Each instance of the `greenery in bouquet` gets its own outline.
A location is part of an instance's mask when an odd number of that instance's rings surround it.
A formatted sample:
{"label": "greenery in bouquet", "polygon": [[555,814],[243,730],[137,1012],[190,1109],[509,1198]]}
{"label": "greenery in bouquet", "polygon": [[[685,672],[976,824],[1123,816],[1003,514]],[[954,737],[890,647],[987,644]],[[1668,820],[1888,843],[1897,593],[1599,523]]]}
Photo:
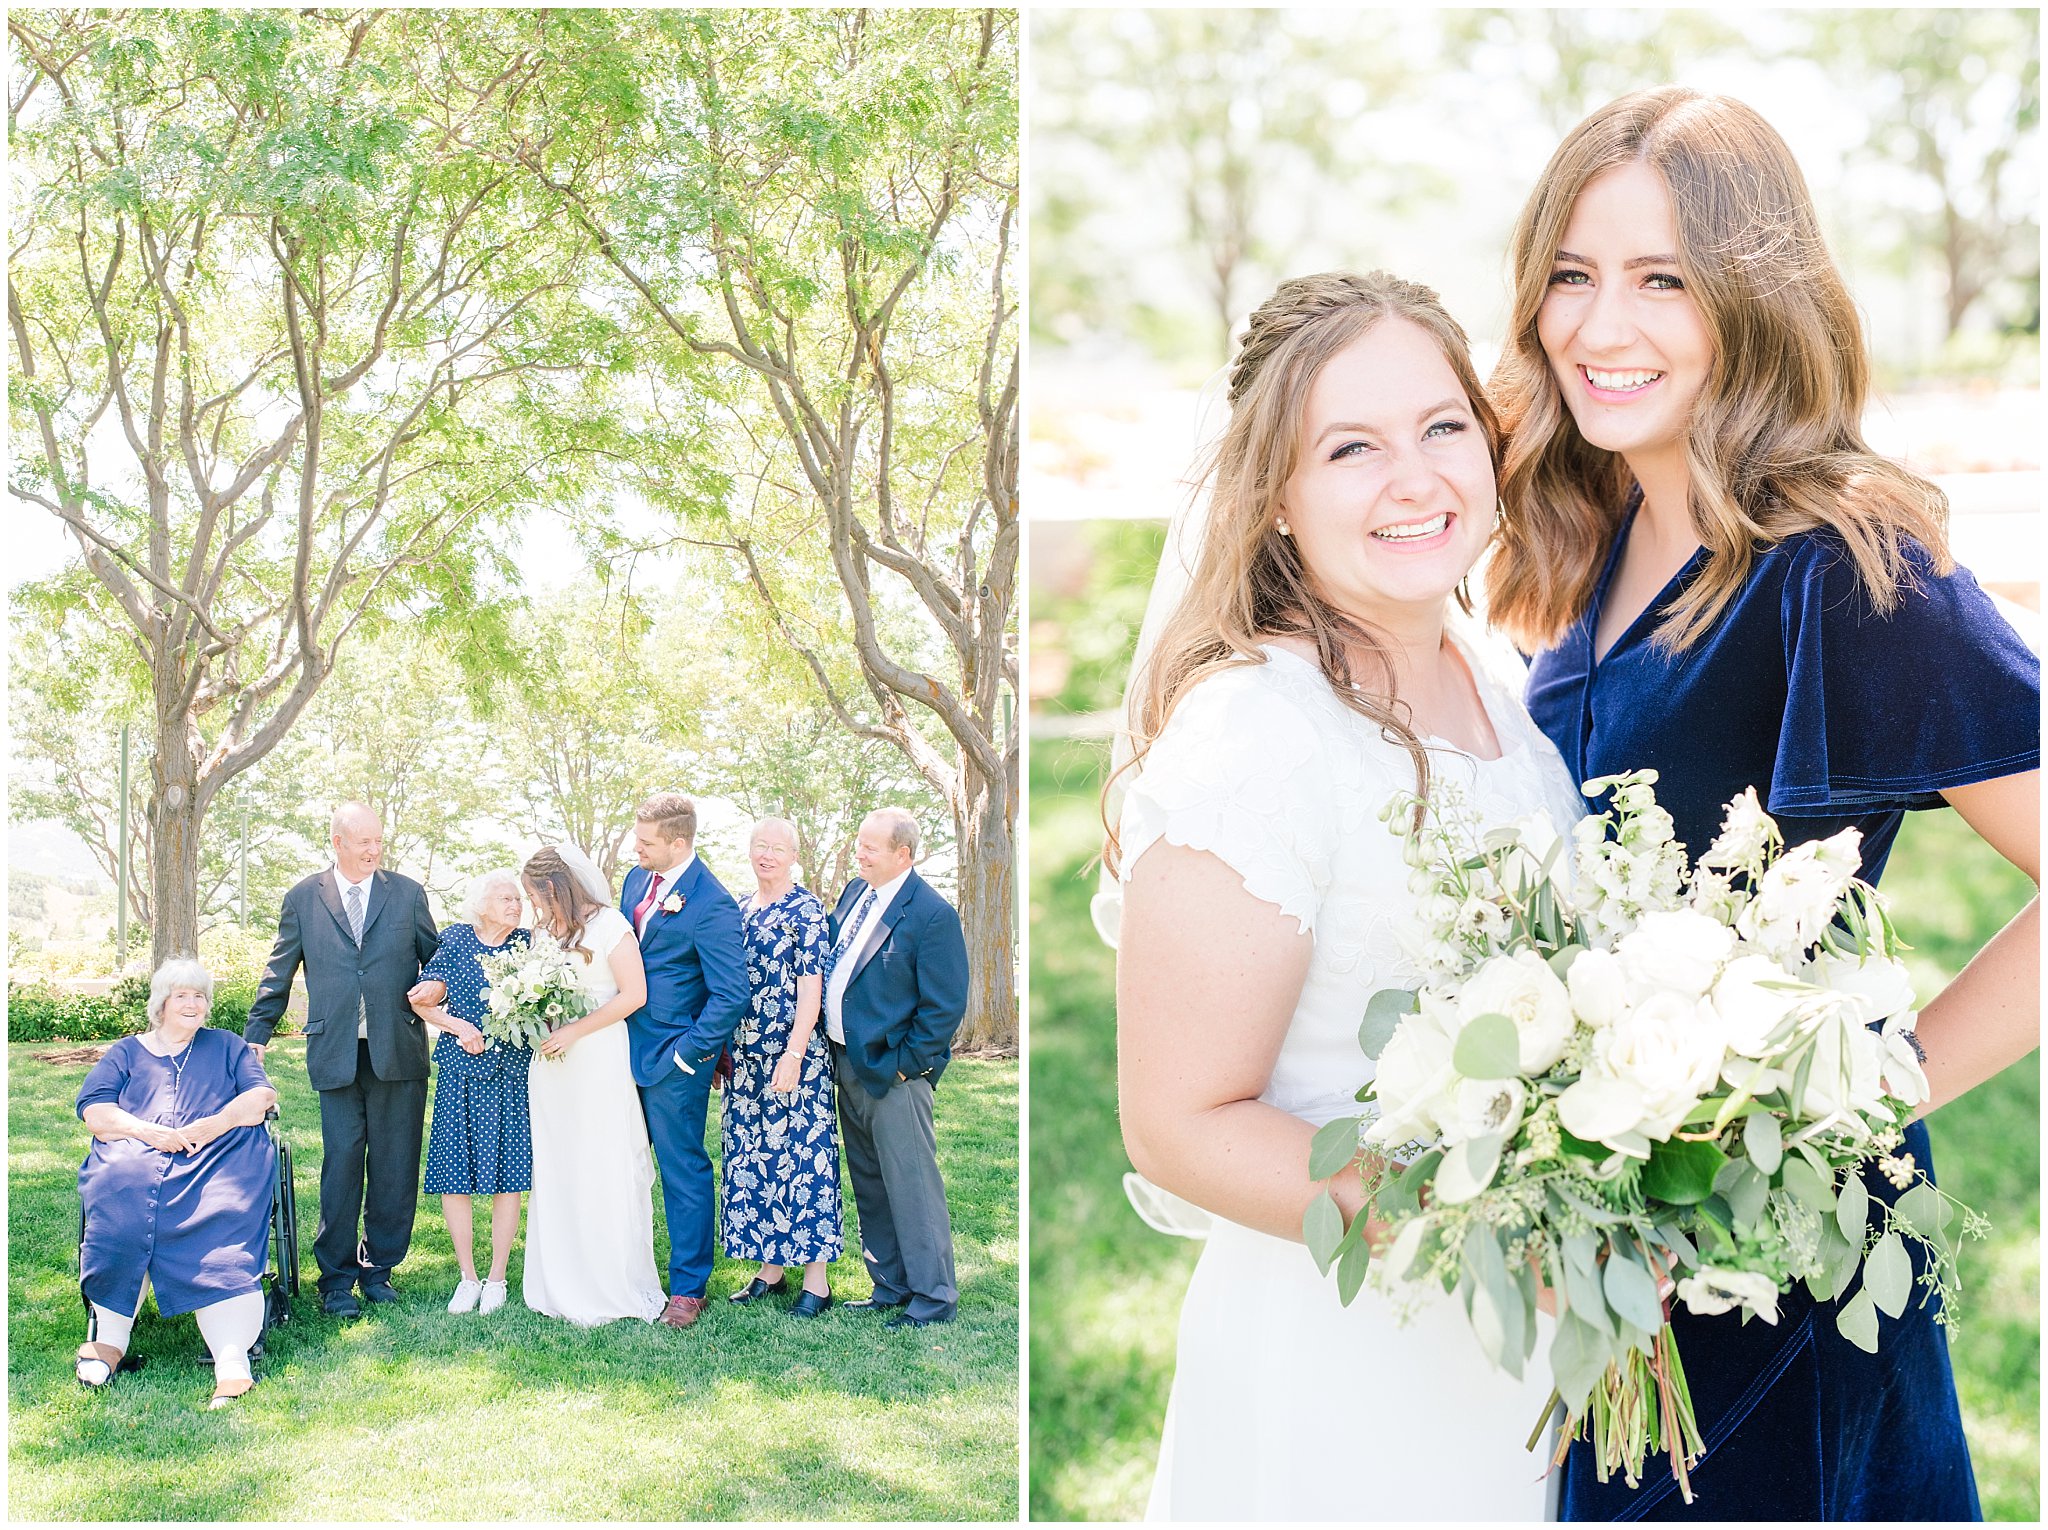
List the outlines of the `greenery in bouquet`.
{"label": "greenery in bouquet", "polygon": [[[1668,1318],[1674,1298],[1693,1313],[1777,1322],[1779,1297],[1802,1280],[1817,1301],[1836,1299],[1840,1332],[1868,1352],[1879,1349],[1879,1313],[1899,1317],[1915,1294],[1952,1312],[1960,1239],[1984,1232],[1982,1220],[1943,1194],[1901,1148],[1904,1126],[1927,1097],[1910,984],[1882,898],[1860,879],[1856,830],[1789,848],[1751,790],[1731,802],[1716,842],[1690,867],[1646,771],[1587,782],[1588,797],[1613,792],[1610,811],[1577,822],[1568,839],[1543,815],[1486,831],[1452,785],[1394,799],[1382,815],[1402,837],[1417,909],[1403,934],[1419,985],[1374,994],[1359,1034],[1376,1074],[1359,1095],[1370,1112],[1326,1124],[1312,1143],[1311,1175],[1362,1174],[1367,1204],[1349,1227],[1328,1191],[1311,1202],[1303,1229],[1311,1251],[1348,1304],[1367,1278],[1405,1304],[1437,1285],[1460,1300],[1486,1356],[1518,1378],[1535,1351],[1545,1288],[1558,1315],[1547,1358],[1568,1419],[1558,1449],[1591,1433],[1602,1481],[1618,1469],[1634,1487],[1651,1452],[1667,1451],[1682,1491],[1703,1447]],[[1902,1193],[1894,1203],[1868,1194],[1861,1171],[1871,1163]],[[1387,1228],[1377,1251],[1367,1241],[1368,1222]],[[1926,1250],[1917,1276],[1908,1243]]]}
{"label": "greenery in bouquet", "polygon": [[527,944],[481,955],[478,960],[488,982],[484,994],[487,1012],[479,1028],[489,1040],[532,1050],[552,1032],[579,1019],[589,1011],[577,967],[552,934],[536,930]]}

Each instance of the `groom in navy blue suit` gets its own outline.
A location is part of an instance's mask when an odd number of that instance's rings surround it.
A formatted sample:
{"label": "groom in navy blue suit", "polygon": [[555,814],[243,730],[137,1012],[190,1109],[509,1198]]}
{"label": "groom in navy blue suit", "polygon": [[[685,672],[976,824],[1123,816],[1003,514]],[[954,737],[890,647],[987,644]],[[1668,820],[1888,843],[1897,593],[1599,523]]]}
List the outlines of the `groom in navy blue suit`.
{"label": "groom in navy blue suit", "polygon": [[715,1202],[711,1161],[705,1149],[706,1122],[714,1069],[750,1000],[742,931],[736,900],[694,855],[695,809],[689,797],[660,792],[636,811],[635,842],[638,865],[625,879],[619,905],[638,935],[647,982],[646,1006],[627,1018],[631,1059],[661,1177],[670,1244],[669,1299],[661,1320],[673,1328],[688,1328],[702,1313],[714,1256]]}

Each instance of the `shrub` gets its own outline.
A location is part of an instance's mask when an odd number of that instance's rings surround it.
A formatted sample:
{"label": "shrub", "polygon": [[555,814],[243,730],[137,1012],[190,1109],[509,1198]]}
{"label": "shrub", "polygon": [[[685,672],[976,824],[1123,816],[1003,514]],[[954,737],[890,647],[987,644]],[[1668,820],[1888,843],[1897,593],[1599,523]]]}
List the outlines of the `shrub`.
{"label": "shrub", "polygon": [[62,992],[46,982],[8,986],[8,1038],[10,1042],[37,1042],[55,1040],[94,1041],[111,1040],[140,1031],[145,1025],[147,986],[145,980],[140,1001],[127,1008],[116,1001],[115,994],[89,995]]}

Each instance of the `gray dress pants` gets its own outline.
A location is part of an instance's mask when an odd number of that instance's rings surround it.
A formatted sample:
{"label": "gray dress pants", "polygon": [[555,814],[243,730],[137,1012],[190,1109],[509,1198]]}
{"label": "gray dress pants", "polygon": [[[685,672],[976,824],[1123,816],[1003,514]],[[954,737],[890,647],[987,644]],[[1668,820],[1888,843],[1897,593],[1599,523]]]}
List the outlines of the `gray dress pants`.
{"label": "gray dress pants", "polygon": [[953,1318],[958,1302],[950,1221],[944,1185],[937,1163],[931,1085],[925,1078],[899,1082],[878,1100],[851,1074],[842,1044],[831,1044],[843,1142],[855,1197],[862,1257],[870,1275],[878,1305],[904,1305],[912,1318],[941,1321]]}

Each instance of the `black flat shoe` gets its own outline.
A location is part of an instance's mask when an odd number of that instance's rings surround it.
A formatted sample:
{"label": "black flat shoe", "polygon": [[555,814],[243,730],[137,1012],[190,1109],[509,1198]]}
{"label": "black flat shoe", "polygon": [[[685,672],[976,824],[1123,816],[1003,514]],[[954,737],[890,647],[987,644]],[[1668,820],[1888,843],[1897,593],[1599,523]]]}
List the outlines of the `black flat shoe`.
{"label": "black flat shoe", "polygon": [[846,1301],[838,1304],[845,1310],[855,1312],[882,1312],[907,1307],[909,1299],[907,1296],[900,1301],[889,1302],[879,1301],[872,1297]]}
{"label": "black flat shoe", "polygon": [[322,1310],[327,1315],[344,1318],[353,1318],[362,1316],[362,1308],[353,1293],[345,1289],[328,1292],[322,1297]]}
{"label": "black flat shoe", "polygon": [[397,1302],[400,1298],[389,1280],[363,1286],[363,1294],[366,1300],[373,1304],[388,1304]]}
{"label": "black flat shoe", "polygon": [[780,1276],[772,1283],[767,1282],[756,1276],[745,1288],[728,1296],[729,1303],[743,1304],[771,1294],[781,1294],[787,1291],[786,1276]]}
{"label": "black flat shoe", "polygon": [[824,1312],[834,1305],[833,1299],[829,1294],[821,1295],[803,1289],[790,1309],[789,1316],[799,1318],[813,1318]]}

